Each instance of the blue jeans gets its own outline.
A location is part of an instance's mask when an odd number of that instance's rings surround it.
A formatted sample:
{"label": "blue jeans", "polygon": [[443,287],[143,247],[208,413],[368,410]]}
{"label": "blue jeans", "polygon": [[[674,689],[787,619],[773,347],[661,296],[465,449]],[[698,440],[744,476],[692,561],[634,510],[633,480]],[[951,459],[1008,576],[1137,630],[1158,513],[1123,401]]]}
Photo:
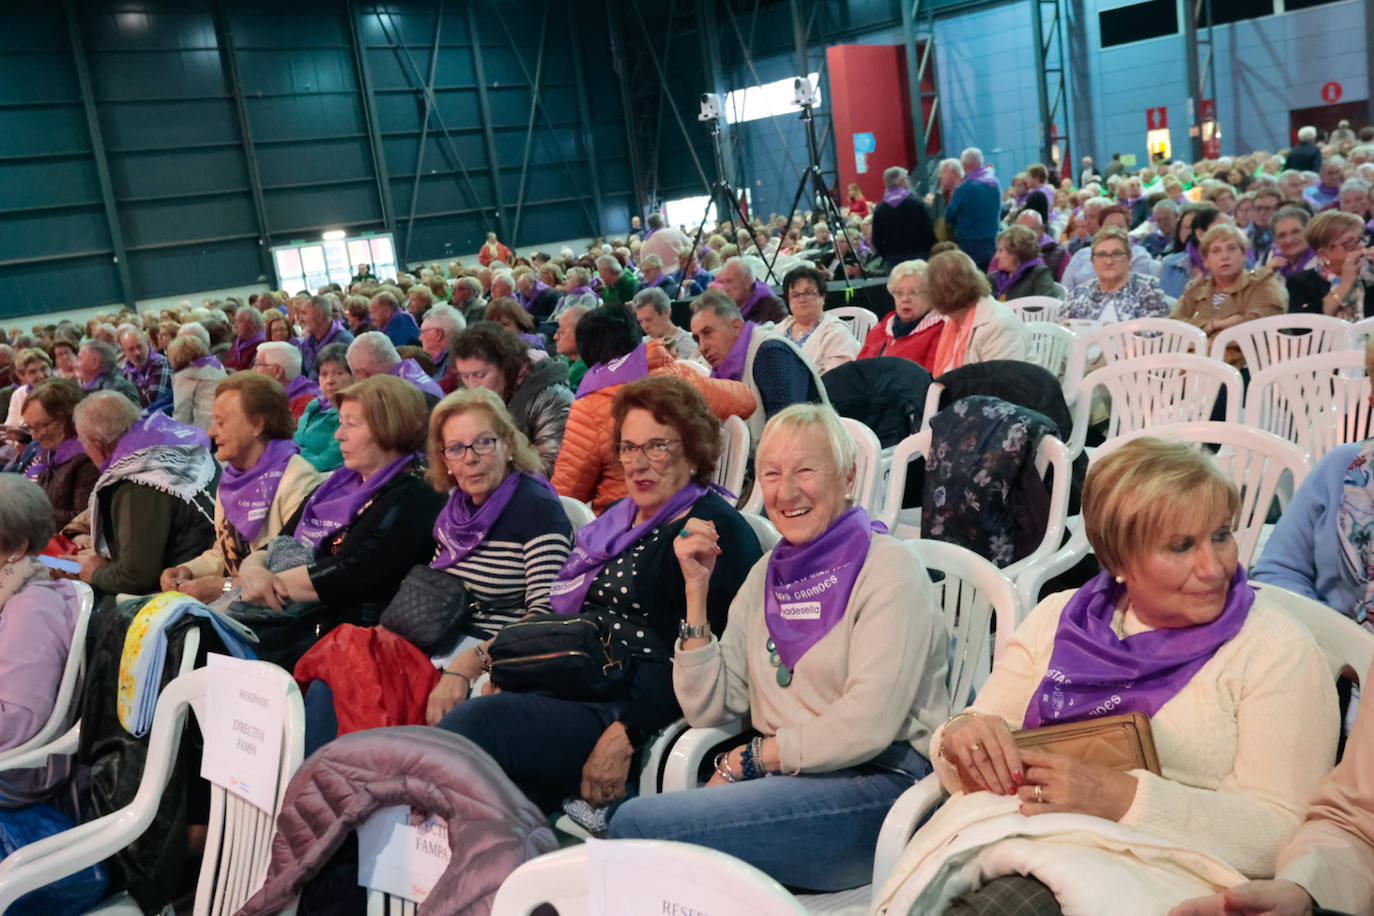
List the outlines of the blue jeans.
{"label": "blue jeans", "polygon": [[437,726],[470,739],[490,755],[521,791],[545,813],[559,809],[564,798],[580,795],[582,769],[598,740],[620,713],[622,702],[577,702],[524,693],[501,693],[468,699],[449,712]]}
{"label": "blue jeans", "polygon": [[620,807],[609,822],[609,838],[647,838],[687,842],[722,851],[753,865],[788,887],[827,892],[847,889],[871,883],[874,848],[883,819],[900,794],[932,770],[929,761],[904,742],[895,743],[868,764],[831,772],[796,776],[776,776],[737,783],[632,799]]}
{"label": "blue jeans", "polygon": [[304,699],[304,753],[307,758],[325,744],[338,737],[339,727],[335,711],[333,692],[325,681],[315,680],[308,686]]}

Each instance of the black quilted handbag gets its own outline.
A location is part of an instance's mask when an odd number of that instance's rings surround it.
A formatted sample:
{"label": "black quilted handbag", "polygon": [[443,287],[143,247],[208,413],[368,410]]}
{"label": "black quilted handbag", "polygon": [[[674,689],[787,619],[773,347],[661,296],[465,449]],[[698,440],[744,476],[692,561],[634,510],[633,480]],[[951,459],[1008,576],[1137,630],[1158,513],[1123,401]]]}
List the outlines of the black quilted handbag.
{"label": "black quilted handbag", "polygon": [[492,683],[504,691],[537,693],[568,700],[607,700],[619,694],[623,688],[621,665],[610,650],[610,629],[594,616],[585,614],[571,615],[545,614],[508,624],[500,630],[488,650]]}
{"label": "black quilted handbag", "polygon": [[424,565],[414,565],[407,574],[395,595],[381,615],[379,624],[402,637],[430,656],[440,656],[451,652],[462,637],[472,617],[473,605],[462,582],[456,575]]}

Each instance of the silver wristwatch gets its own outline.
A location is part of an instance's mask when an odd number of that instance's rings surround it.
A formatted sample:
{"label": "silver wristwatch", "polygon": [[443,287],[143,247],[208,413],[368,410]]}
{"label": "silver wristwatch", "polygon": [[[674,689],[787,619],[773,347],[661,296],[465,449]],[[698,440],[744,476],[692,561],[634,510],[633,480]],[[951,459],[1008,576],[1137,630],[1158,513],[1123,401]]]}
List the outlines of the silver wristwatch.
{"label": "silver wristwatch", "polygon": [[680,640],[693,639],[702,639],[709,638],[711,631],[708,623],[698,626],[689,625],[685,619],[680,622],[678,635]]}

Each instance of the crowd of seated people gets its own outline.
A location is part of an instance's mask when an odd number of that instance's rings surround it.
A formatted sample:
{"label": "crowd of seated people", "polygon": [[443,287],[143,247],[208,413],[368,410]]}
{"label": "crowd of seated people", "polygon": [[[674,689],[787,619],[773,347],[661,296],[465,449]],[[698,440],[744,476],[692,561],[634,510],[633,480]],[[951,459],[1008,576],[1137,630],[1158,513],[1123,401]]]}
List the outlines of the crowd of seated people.
{"label": "crowd of seated people", "polygon": [[[1274,895],[1369,912],[1374,894],[1323,874],[1370,860],[1368,712],[1330,778],[1340,724],[1335,690],[1317,645],[1248,585],[1230,529],[1238,494],[1207,456],[1147,438],[1093,465],[1082,495],[1084,526],[1103,572],[1079,589],[1045,598],[1007,642],[971,707],[948,719],[948,639],[916,548],[878,530],[848,496],[856,475],[855,446],[829,404],[825,377],[854,360],[897,356],[938,376],[979,363],[1031,359],[1030,331],[1013,309],[1023,296],[1061,297],[1060,320],[1101,323],[1170,316],[1214,335],[1241,322],[1291,310],[1356,321],[1366,316],[1374,142],[1307,148],[1097,175],[1087,162],[1080,186],[1039,163],[1003,178],[973,148],[939,164],[937,188],[923,199],[902,167],[887,168],[880,200],[849,188],[837,223],[817,213],[723,222],[698,236],[651,214],[646,232],[523,257],[490,235],[475,266],[434,265],[293,294],[277,290],[141,315],[126,312],[8,332],[0,350],[0,402],[7,404],[0,489],[0,752],[23,741],[49,713],[70,641],[74,595],[63,575],[87,582],[105,610],[126,597],[178,592],[258,629],[257,656],[293,671],[305,690],[309,751],[360,729],[428,725],[469,738],[544,812],[564,811],[596,834],[689,841],[733,854],[793,888],[830,892],[868,884],[882,818],[905,789],[932,771],[954,796],[916,836],[891,880],[873,899],[888,912],[986,913],[1019,896],[1038,913],[1068,912],[1114,887],[1192,912],[1250,912],[1205,896],[1252,877],[1235,895]],[[1328,452],[1285,511],[1253,576],[1311,597],[1370,627],[1370,446],[1360,442]],[[591,694],[501,680],[493,656],[526,624],[561,615],[592,620],[626,662]],[[1065,721],[1102,703],[1152,717],[1162,774],[1114,771],[1015,745],[1013,731]],[[638,798],[636,762],[659,729],[678,719],[703,727],[745,717],[753,732],[718,753],[705,789]],[[741,417],[750,431],[749,481],[782,541],[765,551],[734,498],[712,488],[726,418]],[[405,631],[387,612],[426,574],[461,605],[441,639]],[[828,290],[868,279],[886,287],[894,307],[861,339],[826,309]],[[0,806],[37,804],[70,778],[60,765],[36,779],[0,773]],[[980,881],[970,888],[944,860],[947,838],[978,824]],[[1071,818],[1029,840],[1012,815]],[[560,496],[587,503],[595,519],[576,532]],[[1318,788],[1329,830],[1298,826]],[[70,555],[78,572],[50,574],[34,555]]]}

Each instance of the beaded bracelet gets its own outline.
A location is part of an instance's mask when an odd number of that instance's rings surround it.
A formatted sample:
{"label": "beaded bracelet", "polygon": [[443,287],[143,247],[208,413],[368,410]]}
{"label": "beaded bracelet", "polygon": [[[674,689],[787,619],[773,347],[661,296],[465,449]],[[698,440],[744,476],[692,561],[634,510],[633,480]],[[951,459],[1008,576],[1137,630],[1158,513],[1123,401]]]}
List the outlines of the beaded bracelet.
{"label": "beaded bracelet", "polygon": [[756,760],[755,749],[755,744],[759,739],[755,738],[753,742],[744,745],[741,751],[741,764],[742,776],[744,780],[751,780],[766,775],[763,769]]}
{"label": "beaded bracelet", "polygon": [[728,752],[722,752],[717,754],[714,760],[714,766],[715,772],[723,778],[728,783],[735,783],[740,781],[739,777],[736,775],[730,767],[728,756]]}

